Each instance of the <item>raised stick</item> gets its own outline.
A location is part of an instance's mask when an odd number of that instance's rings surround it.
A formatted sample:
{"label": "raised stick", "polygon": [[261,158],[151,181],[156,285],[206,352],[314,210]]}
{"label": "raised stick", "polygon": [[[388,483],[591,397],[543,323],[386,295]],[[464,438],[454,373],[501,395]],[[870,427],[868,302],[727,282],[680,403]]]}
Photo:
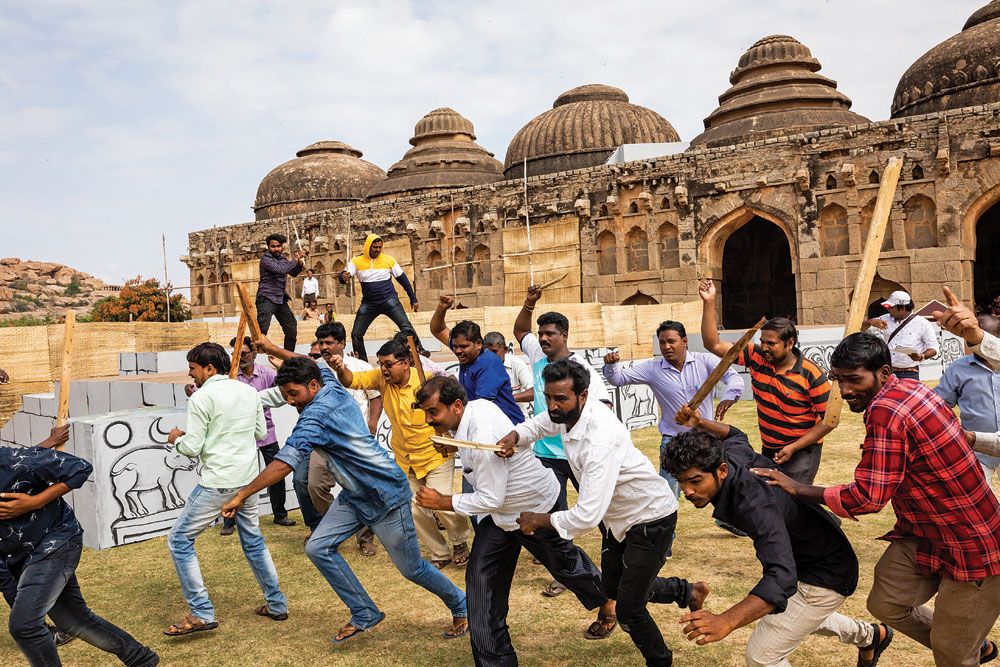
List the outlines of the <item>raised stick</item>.
{"label": "raised stick", "polygon": [[241,307],[240,321],[239,321],[232,358],[231,367],[229,373],[230,379],[236,379],[239,368],[239,360],[242,355],[242,348],[243,340],[246,334],[247,322],[247,318]]}
{"label": "raised stick", "polygon": [[524,158],[523,179],[524,199],[526,219],[526,233],[528,249],[529,279],[529,284],[533,284],[533,267],[531,255],[532,253],[532,245],[530,227],[530,214],[528,197],[527,176],[527,157]]}
{"label": "raised stick", "polygon": [[743,335],[722,357],[718,364],[688,403],[688,407],[695,411],[711,392],[740,354],[766,320],[763,316],[754,326],[746,331]]}
{"label": "raised stick", "polygon": [[[67,309],[64,326],[64,338],[58,409],[57,414],[57,426],[62,426],[66,424],[68,419],[70,390],[72,375],[72,353],[75,323],[75,310]],[[57,449],[63,449],[64,445],[60,445]]]}
{"label": "raised stick", "polygon": [[423,385],[426,381],[425,374],[421,364],[419,354],[413,336],[406,336],[412,357],[412,362],[416,369],[421,385]]}
{"label": "raised stick", "polygon": [[250,300],[245,288],[242,284],[237,283],[236,287],[243,317],[250,331],[251,341],[255,343],[263,337],[256,317],[256,311],[254,305]]}
{"label": "raised stick", "polygon": [[564,274],[541,285],[537,288],[541,291],[559,282],[568,277],[568,273],[564,273]]}
{"label": "raised stick", "polygon": [[[873,213],[868,236],[848,313],[844,336],[860,331],[868,306],[872,283],[876,272],[876,268],[902,165],[902,159],[894,157],[889,160],[881,180],[879,191]],[[837,383],[832,383],[823,424],[834,429],[839,423],[843,405],[843,400]]]}

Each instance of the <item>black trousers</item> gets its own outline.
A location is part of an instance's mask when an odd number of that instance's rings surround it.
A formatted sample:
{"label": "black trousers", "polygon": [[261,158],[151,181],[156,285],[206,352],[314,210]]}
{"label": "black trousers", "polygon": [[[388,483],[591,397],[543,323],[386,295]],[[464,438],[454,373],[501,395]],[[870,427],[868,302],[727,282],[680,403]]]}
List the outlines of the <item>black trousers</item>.
{"label": "black trousers", "polygon": [[[419,348],[419,339],[414,328],[410,322],[401,303],[396,298],[380,303],[362,301],[357,311],[352,328],[351,337],[353,348],[359,358],[368,361],[367,353],[364,346],[364,337],[372,322],[380,315],[384,315],[390,318],[400,330],[413,337]],[[414,364],[419,360],[413,360]]]}
{"label": "black trousers", "polygon": [[666,555],[672,543],[677,518],[676,512],[662,519],[632,526],[626,533],[624,541],[618,542],[602,524],[602,563],[603,589],[607,597],[617,601],[616,614],[621,628],[627,632],[645,659],[648,666],[672,666],[672,653],[665,645],[661,632],[647,610],[648,602],[665,604],[676,603],[682,608],[688,607],[693,586],[685,580],[674,577],[666,578],[657,576],[666,561]]}
{"label": "black trousers", "polygon": [[537,457],[543,466],[552,470],[560,486],[560,492],[556,506],[552,511],[564,511],[568,509],[567,494],[567,481],[571,482],[575,488],[579,491],[579,484],[567,460],[543,457]]}
{"label": "black trousers", "polygon": [[[821,461],[822,451],[822,444],[813,444],[794,453],[789,460],[778,466],[783,472],[796,481],[806,485],[812,485],[816,476]],[[762,452],[771,459],[780,450],[772,449],[766,449]]]}
{"label": "black trousers", "polygon": [[508,612],[510,587],[522,546],[542,562],[556,580],[563,584],[576,595],[585,608],[593,609],[608,601],[601,589],[601,574],[585,552],[570,541],[563,539],[552,529],[539,529],[532,535],[526,535],[520,531],[506,531],[496,526],[491,517],[485,516],[475,524],[475,535],[466,574],[466,585],[471,643],[475,666],[517,666],[517,659],[511,641],[506,620]]}
{"label": "black trousers", "polygon": [[[287,518],[288,515],[285,507],[286,491],[284,478],[278,482],[268,487],[267,490],[271,506],[274,519]],[[265,467],[273,461],[279,450],[279,443],[273,443],[258,448],[264,460]],[[235,526],[236,523],[235,518],[224,518],[223,522],[226,527]],[[303,514],[305,518],[305,510]]]}
{"label": "black trousers", "polygon": [[268,332],[271,322],[272,314],[278,321],[284,335],[283,348],[294,352],[297,336],[297,322],[294,315],[288,305],[289,298],[286,294],[283,301],[280,305],[260,297],[256,299],[257,317],[259,328],[265,336]]}

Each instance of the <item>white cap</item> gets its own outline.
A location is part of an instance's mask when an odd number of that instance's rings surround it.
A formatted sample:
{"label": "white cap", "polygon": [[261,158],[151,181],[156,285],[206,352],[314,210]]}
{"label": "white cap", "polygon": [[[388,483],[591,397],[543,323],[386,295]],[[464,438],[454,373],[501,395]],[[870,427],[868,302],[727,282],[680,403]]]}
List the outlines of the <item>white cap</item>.
{"label": "white cap", "polygon": [[912,301],[910,295],[904,291],[900,290],[898,291],[894,291],[887,300],[881,304],[883,307],[888,308],[894,306],[909,305]]}

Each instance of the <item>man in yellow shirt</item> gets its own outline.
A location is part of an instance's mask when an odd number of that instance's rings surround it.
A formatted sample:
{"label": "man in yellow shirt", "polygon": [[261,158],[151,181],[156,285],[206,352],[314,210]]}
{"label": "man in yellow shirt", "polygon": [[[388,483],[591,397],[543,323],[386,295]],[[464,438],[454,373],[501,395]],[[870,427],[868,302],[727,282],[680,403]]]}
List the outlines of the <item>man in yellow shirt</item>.
{"label": "man in yellow shirt", "polygon": [[[414,496],[419,488],[427,486],[443,494],[450,495],[454,493],[455,466],[452,454],[443,455],[436,450],[429,438],[436,433],[426,421],[426,416],[416,401],[416,393],[421,387],[418,374],[412,371],[410,353],[407,346],[391,339],[377,351],[378,368],[364,372],[353,372],[345,366],[341,356],[332,356],[329,360],[341,383],[349,389],[378,390],[382,396],[384,410],[392,426],[391,446],[397,463],[407,475]],[[448,536],[454,546],[453,555],[431,512],[413,503],[413,517],[418,537],[431,554],[431,562],[440,569],[450,562],[460,565],[467,563],[469,555],[468,542],[471,530],[468,519],[450,512],[437,512],[438,516],[447,529]]]}

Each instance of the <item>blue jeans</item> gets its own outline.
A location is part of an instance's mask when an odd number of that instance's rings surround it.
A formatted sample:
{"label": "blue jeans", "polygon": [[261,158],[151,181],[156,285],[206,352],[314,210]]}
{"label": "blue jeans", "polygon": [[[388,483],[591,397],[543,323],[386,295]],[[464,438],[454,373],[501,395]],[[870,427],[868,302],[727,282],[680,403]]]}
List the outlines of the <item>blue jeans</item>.
{"label": "blue jeans", "polygon": [[[678,481],[669,473],[663,468],[662,463],[660,463],[658,467],[660,476],[667,481],[669,486],[676,498],[680,498],[680,487]],[[660,456],[662,461],[662,456],[667,446],[672,440],[674,436],[665,434],[661,434]]]}
{"label": "blue jeans", "polygon": [[[225,503],[236,496],[241,488],[223,489],[208,488],[197,485],[191,493],[183,510],[168,535],[167,542],[185,600],[194,616],[206,622],[215,622],[214,610],[204,584],[194,547],[194,539],[214,523]],[[270,554],[259,528],[257,495],[253,494],[236,515],[237,533],[245,556],[263,593],[270,613],[277,614],[287,613],[287,600],[279,588],[277,574]]]}
{"label": "blue jeans", "polygon": [[307,455],[302,457],[299,463],[294,470],[293,477],[293,488],[299,504],[303,519],[310,531],[314,531],[322,518],[315,508],[308,491],[308,484],[310,461],[310,457]]}
{"label": "blue jeans", "polygon": [[78,536],[66,542],[51,554],[25,567],[18,578],[17,593],[10,612],[9,631],[32,667],[49,667],[61,664],[52,634],[44,625],[47,612],[61,630],[119,658],[123,663],[132,667],[150,667],[159,663],[157,654],[137,641],[128,633],[93,613],[87,606],[82,596],[75,574],[82,550],[82,537]]}
{"label": "blue jeans", "polygon": [[[368,629],[384,617],[338,551],[339,545],[354,535],[364,525],[351,507],[341,502],[338,498],[324,516],[305,546],[306,554],[352,613],[350,624],[357,628]],[[379,522],[369,525],[386,550],[396,567],[403,576],[441,598],[454,617],[466,617],[466,595],[437,569],[421,557],[409,501],[394,508]]]}

